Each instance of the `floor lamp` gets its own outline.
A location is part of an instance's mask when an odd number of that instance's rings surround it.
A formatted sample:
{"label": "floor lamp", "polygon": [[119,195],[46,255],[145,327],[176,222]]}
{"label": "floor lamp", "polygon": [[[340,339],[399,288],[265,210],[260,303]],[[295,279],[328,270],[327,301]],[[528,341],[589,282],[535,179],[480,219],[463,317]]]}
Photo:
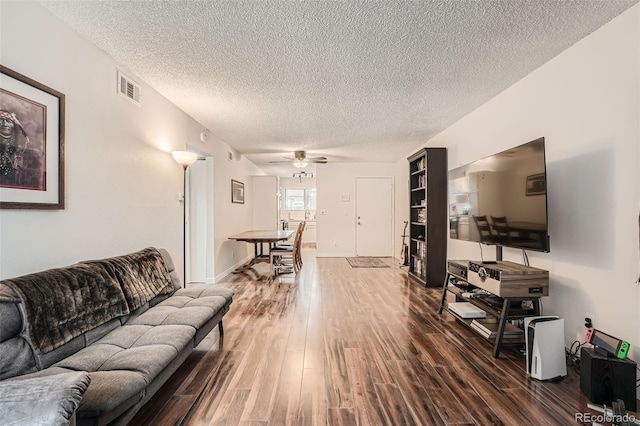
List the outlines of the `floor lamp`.
{"label": "floor lamp", "polygon": [[186,287],[186,233],[187,232],[186,225],[186,172],[188,167],[198,159],[198,154],[193,152],[183,151],[173,151],[172,155],[176,162],[182,165],[183,169],[183,198],[182,196],[183,204],[183,287]]}

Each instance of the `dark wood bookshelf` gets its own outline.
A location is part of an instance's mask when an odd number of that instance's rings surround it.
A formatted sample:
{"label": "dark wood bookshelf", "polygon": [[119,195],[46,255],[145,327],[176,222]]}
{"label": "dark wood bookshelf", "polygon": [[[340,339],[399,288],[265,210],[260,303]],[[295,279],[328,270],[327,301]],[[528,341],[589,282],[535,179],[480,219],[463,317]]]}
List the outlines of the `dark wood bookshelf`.
{"label": "dark wood bookshelf", "polygon": [[410,179],[409,197],[410,215],[410,262],[408,274],[413,279],[429,287],[441,287],[445,277],[446,265],[448,203],[447,196],[447,153],[446,148],[424,148],[415,153],[408,158]]}

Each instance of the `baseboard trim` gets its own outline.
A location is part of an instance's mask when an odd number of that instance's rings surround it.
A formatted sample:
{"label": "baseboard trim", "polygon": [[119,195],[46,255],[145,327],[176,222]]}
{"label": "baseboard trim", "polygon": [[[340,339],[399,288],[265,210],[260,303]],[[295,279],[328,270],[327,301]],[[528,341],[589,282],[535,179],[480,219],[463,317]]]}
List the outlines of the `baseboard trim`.
{"label": "baseboard trim", "polygon": [[215,282],[217,282],[225,278],[229,275],[236,269],[246,263],[250,261],[253,257],[254,256],[250,255],[235,264],[220,274],[215,277]]}
{"label": "baseboard trim", "polygon": [[316,257],[325,257],[329,258],[346,257],[355,257],[355,253],[334,253],[330,252],[328,253],[316,253]]}

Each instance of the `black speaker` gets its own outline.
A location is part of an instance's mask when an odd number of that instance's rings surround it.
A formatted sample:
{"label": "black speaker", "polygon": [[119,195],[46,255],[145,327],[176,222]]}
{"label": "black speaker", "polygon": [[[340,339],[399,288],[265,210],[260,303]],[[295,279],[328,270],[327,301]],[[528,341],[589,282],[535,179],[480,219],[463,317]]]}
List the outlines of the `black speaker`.
{"label": "black speaker", "polygon": [[636,392],[636,362],[628,359],[620,359],[610,356],[602,355],[591,348],[582,347],[580,361],[580,389],[593,403],[610,405],[614,400],[623,399],[626,410],[635,412],[637,407]]}

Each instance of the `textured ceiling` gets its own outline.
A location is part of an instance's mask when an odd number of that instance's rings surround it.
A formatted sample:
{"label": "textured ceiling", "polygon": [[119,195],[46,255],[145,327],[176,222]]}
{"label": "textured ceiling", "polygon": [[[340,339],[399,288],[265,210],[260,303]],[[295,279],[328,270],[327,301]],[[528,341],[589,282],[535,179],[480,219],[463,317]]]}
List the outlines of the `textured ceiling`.
{"label": "textured ceiling", "polygon": [[635,4],[637,0],[624,1],[534,0],[465,0],[401,2],[345,1],[259,1],[42,1],[42,5],[205,126],[215,135],[258,164],[278,159],[300,149],[328,157],[330,161],[382,161],[397,160],[599,27]]}

